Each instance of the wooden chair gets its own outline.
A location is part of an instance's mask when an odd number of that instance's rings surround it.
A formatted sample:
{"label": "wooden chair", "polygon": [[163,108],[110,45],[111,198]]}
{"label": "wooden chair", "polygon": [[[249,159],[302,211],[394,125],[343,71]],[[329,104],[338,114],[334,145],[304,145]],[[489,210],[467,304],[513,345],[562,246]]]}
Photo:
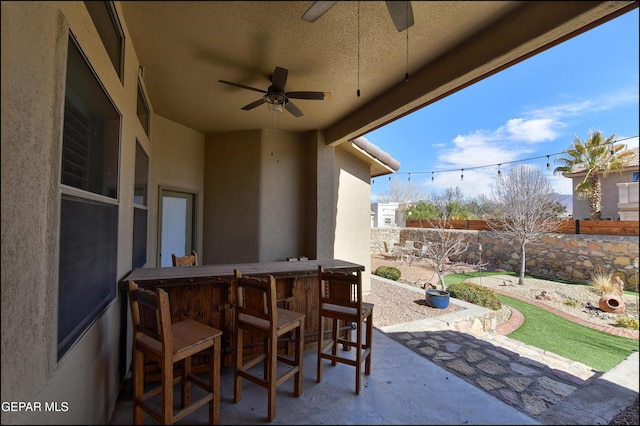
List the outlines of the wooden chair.
{"label": "wooden chair", "polygon": [[383,251],[382,256],[388,259],[397,260],[401,258],[400,246],[391,246],[393,247],[390,251],[389,246],[389,244],[385,241],[383,241],[384,249],[384,253]]}
{"label": "wooden chair", "polygon": [[[323,360],[328,358],[334,366],[338,362],[356,367],[355,379],[356,383],[355,392],[357,396],[360,392],[362,363],[365,365],[365,374],[369,376],[371,369],[371,348],[373,333],[373,304],[362,302],[362,281],[361,272],[351,273],[324,271],[321,264],[318,269],[319,288],[318,307],[318,318],[319,326],[317,368],[317,383],[321,382],[322,374]],[[356,336],[355,343],[351,337],[351,333],[340,335],[338,325],[340,321],[346,324],[354,324]],[[330,319],[332,323],[331,332],[327,341],[325,341],[324,318]],[[338,344],[343,344],[344,350],[355,348],[355,355],[338,354]],[[367,333],[363,341],[363,331]]]}
{"label": "wooden chair", "polygon": [[[242,394],[242,378],[247,379],[267,389],[268,393],[268,421],[273,421],[276,413],[276,388],[294,375],[294,396],[299,397],[302,392],[302,383],[305,315],[294,311],[278,308],[275,279],[272,275],[262,279],[243,276],[239,271],[235,269],[233,287],[236,295],[235,314],[235,357],[234,380],[234,402],[240,402]],[[264,352],[244,359],[243,352],[243,335],[246,332],[256,333],[264,337]],[[278,353],[278,339],[291,332],[295,341],[294,358]],[[263,362],[262,374],[249,369]],[[278,362],[285,363],[288,367],[278,375]]]}
{"label": "wooden chair", "polygon": [[187,255],[179,257],[172,253],[172,263],[174,267],[179,266],[177,267],[188,266],[198,266],[198,261],[197,254],[195,250],[191,250],[191,255]]}
{"label": "wooden chair", "polygon": [[[143,411],[150,415],[155,422],[162,424],[172,424],[205,405],[209,404],[209,424],[219,424],[220,416],[220,371],[221,331],[190,319],[186,319],[172,324],[168,295],[164,290],[158,288],[153,291],[142,289],[133,281],[128,281],[129,298],[133,325],[133,358],[132,365],[133,387],[133,424],[143,424]],[[209,378],[208,383],[191,373],[191,357],[204,351],[210,351]],[[160,385],[152,384],[150,388],[145,382],[144,364],[146,360],[157,362],[161,370]],[[174,413],[174,385],[181,383],[181,407]],[[191,387],[193,383],[205,391],[204,395],[195,401],[191,400]],[[149,399],[161,394],[160,406]],[[181,367],[178,376],[174,378],[174,368],[176,364]]]}

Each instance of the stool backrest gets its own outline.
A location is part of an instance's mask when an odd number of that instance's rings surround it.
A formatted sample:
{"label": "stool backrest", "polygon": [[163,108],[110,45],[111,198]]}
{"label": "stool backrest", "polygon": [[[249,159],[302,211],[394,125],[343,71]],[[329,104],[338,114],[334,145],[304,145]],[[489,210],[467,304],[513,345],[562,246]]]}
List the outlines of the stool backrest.
{"label": "stool backrest", "polygon": [[192,249],[191,255],[187,255],[179,257],[172,253],[172,263],[174,267],[191,266],[198,266],[198,259],[196,251]]}

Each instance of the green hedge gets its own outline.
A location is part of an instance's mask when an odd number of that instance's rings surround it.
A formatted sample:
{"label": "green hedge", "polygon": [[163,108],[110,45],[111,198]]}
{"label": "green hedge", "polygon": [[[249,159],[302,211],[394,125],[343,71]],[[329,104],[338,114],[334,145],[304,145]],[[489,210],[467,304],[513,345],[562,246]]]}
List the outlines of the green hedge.
{"label": "green hedge", "polygon": [[456,284],[452,284],[447,287],[447,291],[451,294],[449,295],[458,299],[494,310],[499,310],[501,307],[500,299],[495,291],[486,287],[473,283],[465,282]]}
{"label": "green hedge", "polygon": [[401,276],[401,272],[398,268],[387,266],[380,266],[375,270],[374,275],[376,275],[390,280],[397,281]]}

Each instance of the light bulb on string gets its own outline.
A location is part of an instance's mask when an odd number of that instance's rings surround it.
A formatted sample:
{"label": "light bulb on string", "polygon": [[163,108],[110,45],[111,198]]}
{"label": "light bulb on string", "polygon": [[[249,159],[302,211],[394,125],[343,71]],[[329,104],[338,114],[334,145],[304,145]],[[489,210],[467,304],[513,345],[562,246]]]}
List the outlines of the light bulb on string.
{"label": "light bulb on string", "polygon": [[411,175],[409,172],[408,176],[408,180],[410,183],[411,179]]}
{"label": "light bulb on string", "polygon": [[431,181],[434,182],[434,172],[432,172],[432,174]]}
{"label": "light bulb on string", "polygon": [[390,175],[388,179],[390,183],[391,180],[391,176]]}
{"label": "light bulb on string", "polygon": [[614,148],[612,143],[611,146],[610,154],[613,156],[615,153]]}
{"label": "light bulb on string", "polygon": [[461,180],[464,180],[464,169],[461,169]]}
{"label": "light bulb on string", "polygon": [[498,171],[497,173],[498,177],[501,177],[501,172],[500,168],[501,164],[498,164]]}
{"label": "light bulb on string", "polygon": [[547,170],[550,170],[550,155],[547,155],[547,162],[546,166]]}

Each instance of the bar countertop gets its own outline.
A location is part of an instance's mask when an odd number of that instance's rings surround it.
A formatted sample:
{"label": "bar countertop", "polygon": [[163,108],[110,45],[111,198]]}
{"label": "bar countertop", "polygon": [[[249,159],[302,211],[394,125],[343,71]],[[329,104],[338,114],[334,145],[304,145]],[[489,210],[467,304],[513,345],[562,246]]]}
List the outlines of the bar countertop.
{"label": "bar countertop", "polygon": [[203,265],[184,267],[154,267],[148,268],[144,267],[135,269],[124,278],[122,283],[130,280],[140,283],[167,285],[176,280],[183,281],[199,281],[203,279],[227,282],[233,280],[234,269],[238,269],[243,275],[252,275],[256,276],[272,274],[276,279],[282,278],[313,275],[317,274],[318,266],[322,265],[326,270],[364,271],[364,266],[354,263],[337,259],[327,260],[287,261],[272,262]]}

